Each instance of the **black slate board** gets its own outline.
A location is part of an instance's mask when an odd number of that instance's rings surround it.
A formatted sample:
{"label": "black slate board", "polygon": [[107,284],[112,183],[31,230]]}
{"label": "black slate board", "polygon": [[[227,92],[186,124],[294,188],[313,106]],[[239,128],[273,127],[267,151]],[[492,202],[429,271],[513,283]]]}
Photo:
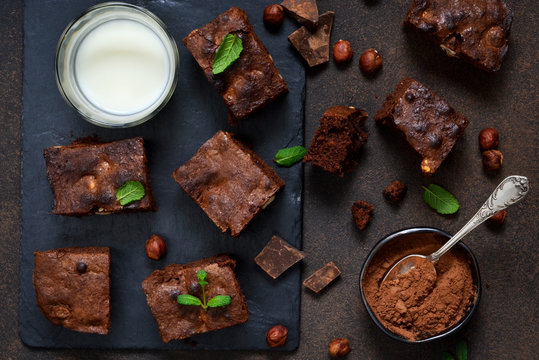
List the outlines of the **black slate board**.
{"label": "black slate board", "polygon": [[[174,1],[137,1],[136,5],[144,6],[163,20],[176,40],[180,54],[180,73],[178,86],[169,104],[153,119],[142,125],[128,129],[104,129],[89,124],[64,102],[57,89],[54,72],[54,55],[59,36],[71,19],[98,2],[78,0],[55,0],[51,1],[27,0],[25,4],[24,31],[23,117],[22,132],[22,217],[19,330],[22,339],[28,346],[68,348],[219,349],[269,349],[265,342],[266,329],[280,322],[289,328],[288,341],[281,350],[294,350],[299,343],[300,266],[296,266],[275,281],[257,267],[253,259],[274,233],[279,235],[296,247],[301,248],[302,220],[302,165],[278,169],[270,160],[280,147],[303,144],[303,114],[305,83],[305,72],[300,59],[290,47],[285,37],[297,27],[288,19],[278,34],[268,32],[261,23],[265,1],[203,1],[196,0]],[[97,134],[100,140],[108,141],[142,135],[146,139],[153,189],[159,209],[156,213],[126,214],[77,218],[64,217],[51,214],[53,199],[46,177],[42,152],[45,147],[69,143],[76,138]],[[251,142],[255,151],[274,168],[287,184],[273,203],[253,221],[238,239],[222,234],[203,212],[171,178],[172,171],[191,157],[202,143],[220,129],[232,131]],[[274,58],[276,65],[290,88],[290,93],[238,126],[232,128],[227,122],[227,111],[222,100],[210,86],[198,66],[180,40],[193,29],[202,26],[235,4],[246,11],[258,34]],[[141,288],[141,281],[154,270],[172,263],[185,263],[219,253],[230,253],[237,261],[237,274],[248,301],[252,318],[245,324],[193,337],[189,342],[162,343]],[[112,329],[106,336],[79,333],[50,324],[40,312],[36,304],[32,280],[33,251],[72,246],[110,246],[112,255]],[[153,233],[162,235],[168,242],[168,255],[158,262],[146,258],[144,251],[145,240]]]}

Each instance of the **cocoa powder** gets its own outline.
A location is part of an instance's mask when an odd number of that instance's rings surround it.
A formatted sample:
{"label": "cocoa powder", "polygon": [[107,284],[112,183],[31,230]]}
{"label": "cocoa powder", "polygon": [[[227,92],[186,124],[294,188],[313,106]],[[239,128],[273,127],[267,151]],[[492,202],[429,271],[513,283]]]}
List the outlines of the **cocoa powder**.
{"label": "cocoa powder", "polygon": [[397,261],[410,254],[428,255],[437,250],[447,239],[435,233],[407,234],[395,239],[381,248],[371,260],[365,272],[362,286],[367,302],[379,321],[390,331],[408,340],[415,341],[427,338],[442,332],[458,323],[468,312],[477,297],[477,286],[472,275],[471,260],[467,253],[455,247],[441,257],[435,265],[436,277],[429,268],[431,264],[426,260],[419,263],[417,267],[380,286],[381,281],[387,272]]}

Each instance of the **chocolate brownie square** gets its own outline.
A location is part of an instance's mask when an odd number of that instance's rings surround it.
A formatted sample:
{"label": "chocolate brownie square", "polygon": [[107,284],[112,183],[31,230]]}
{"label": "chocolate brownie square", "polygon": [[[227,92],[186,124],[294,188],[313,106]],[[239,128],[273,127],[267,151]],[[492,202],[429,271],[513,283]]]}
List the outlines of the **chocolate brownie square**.
{"label": "chocolate brownie square", "polygon": [[[217,330],[247,322],[250,316],[246,300],[234,271],[236,262],[225,255],[220,255],[203,259],[184,265],[172,264],[161,270],[156,270],[142,282],[142,288],[146,296],[147,302],[157,323],[163,342],[167,343],[173,340],[185,339],[201,333]],[[177,296],[184,294],[189,294],[203,300],[202,289],[198,282],[197,274],[199,270],[203,270],[207,273],[205,291],[206,299],[210,299],[218,295],[227,295],[231,297],[231,301],[229,305],[204,310],[201,306],[182,305],[177,302]]]}
{"label": "chocolate brownie square", "polygon": [[309,162],[324,169],[325,170],[343,177],[344,173],[350,171],[358,164],[357,160],[360,148],[367,142],[368,136],[362,129],[364,123],[368,116],[364,110],[346,106],[334,106],[326,110],[326,111],[320,120],[320,124],[315,134],[307,153],[304,158],[303,162]]}
{"label": "chocolate brownie square", "polygon": [[[223,98],[230,113],[230,121],[233,125],[238,121],[243,120],[254,112],[264,107],[282,95],[288,92],[288,87],[275,66],[272,58],[268,51],[256,34],[245,13],[241,8],[233,7],[200,29],[193,30],[183,41],[186,46],[204,72],[209,82]],[[212,68],[215,55],[224,37],[229,33],[239,37],[242,41],[243,50],[239,57],[230,67],[220,74],[214,76]]]}
{"label": "chocolate brownie square", "polygon": [[404,23],[419,32],[438,45],[450,56],[460,58],[479,68],[492,72],[499,70],[508,48],[508,39],[513,17],[513,13],[502,0],[414,0],[408,12]]}
{"label": "chocolate brownie square", "polygon": [[[90,215],[94,213],[102,214],[147,211],[155,211],[156,207],[151,188],[149,173],[143,138],[138,137],[130,139],[120,140],[107,143],[75,143],[65,146],[55,146],[44,150],[44,156],[46,163],[47,176],[54,195],[54,206],[52,211],[54,214],[74,216]],[[122,206],[116,198],[116,190],[127,181],[139,181],[144,186],[145,195],[141,200]]]}
{"label": "chocolate brownie square", "polygon": [[219,131],[212,138],[205,142],[193,157],[185,164],[176,169],[172,175],[175,180],[193,200],[195,200],[222,232],[229,230],[232,236],[237,237],[250,221],[273,200],[276,193],[285,183],[268,164],[263,161],[256,153],[239,141],[230,133]]}
{"label": "chocolate brownie square", "polygon": [[37,305],[46,318],[55,325],[61,325],[69,329],[86,333],[107,334],[110,328],[110,249],[106,247],[98,247],[78,248],[74,247],[41,252],[35,251],[33,280],[36,296]]}
{"label": "chocolate brownie square", "polygon": [[421,168],[423,175],[433,175],[452,150],[456,142],[463,133],[469,122],[467,118],[460,114],[424,85],[412,78],[406,78],[397,84],[395,91],[387,96],[381,108],[374,117],[375,121],[400,133],[412,147],[422,157]]}

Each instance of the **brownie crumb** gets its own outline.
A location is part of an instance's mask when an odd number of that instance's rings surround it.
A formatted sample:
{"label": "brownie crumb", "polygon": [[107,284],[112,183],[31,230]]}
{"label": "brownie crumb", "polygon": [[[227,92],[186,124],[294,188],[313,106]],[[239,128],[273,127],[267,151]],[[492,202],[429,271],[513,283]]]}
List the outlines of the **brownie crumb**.
{"label": "brownie crumb", "polygon": [[395,180],[383,190],[383,194],[385,198],[389,201],[393,203],[398,203],[402,201],[405,195],[407,190],[407,186],[403,183],[397,180]]}
{"label": "brownie crumb", "polygon": [[357,226],[361,230],[365,229],[365,228],[371,219],[374,207],[366,201],[360,200],[353,204],[352,209],[352,215]]}

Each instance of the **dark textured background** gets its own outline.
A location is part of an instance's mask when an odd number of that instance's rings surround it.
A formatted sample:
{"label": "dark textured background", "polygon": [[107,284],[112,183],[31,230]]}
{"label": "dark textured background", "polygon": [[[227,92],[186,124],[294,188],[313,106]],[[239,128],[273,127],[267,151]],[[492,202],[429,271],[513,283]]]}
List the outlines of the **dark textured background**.
{"label": "dark textured background", "polygon": [[[18,271],[20,227],[20,136],[22,71],[22,0],[2,0],[0,4],[0,47],[2,54],[0,73],[0,120],[4,135],[0,137],[1,161],[0,188],[2,192],[0,226],[1,238],[0,257],[2,264],[0,287],[3,302],[0,311],[0,347],[4,359],[328,359],[327,344],[332,337],[343,336],[349,337],[353,350],[348,359],[439,359],[442,351],[452,349],[461,338],[468,340],[470,359],[534,359],[538,349],[538,231],[537,211],[539,174],[537,136],[539,111],[537,93],[538,45],[537,8],[535,0],[508,1],[515,14],[508,54],[500,72],[488,74],[450,58],[415,34],[402,29],[401,24],[410,1],[343,0],[319,1],[320,12],[332,10],[337,13],[331,42],[342,38],[350,40],[356,52],[352,64],[343,68],[332,63],[307,71],[306,138],[310,142],[320,116],[327,107],[337,104],[362,105],[371,115],[366,127],[371,136],[356,170],[342,180],[307,166],[305,172],[303,249],[308,256],[303,265],[303,278],[333,259],[343,270],[342,278],[318,296],[304,290],[302,294],[301,336],[299,349],[294,353],[243,352],[118,352],[33,350],[22,345],[17,333]],[[454,233],[479,207],[494,188],[504,177],[513,174],[527,175],[531,182],[531,190],[527,199],[509,210],[505,225],[497,231],[483,224],[465,240],[478,258],[483,282],[483,295],[478,311],[467,328],[461,333],[436,343],[419,345],[405,345],[385,337],[369,319],[359,300],[358,274],[365,257],[376,241],[388,233],[401,228],[420,225],[433,226]],[[421,186],[431,182],[420,176],[418,160],[393,137],[374,125],[372,117],[387,94],[403,76],[415,76],[470,119],[470,125],[452,153],[432,180],[453,192],[460,201],[462,209],[454,216],[442,217],[430,210],[421,200]],[[495,177],[483,174],[477,143],[478,130],[492,125],[500,130],[504,167]],[[376,47],[384,58],[384,67],[377,77],[368,80],[357,69],[360,52],[369,47]],[[367,229],[361,233],[354,228],[349,211],[352,201],[366,199],[376,207],[375,217]],[[408,184],[410,190],[401,206],[393,207],[382,200],[381,189],[396,177]]]}

